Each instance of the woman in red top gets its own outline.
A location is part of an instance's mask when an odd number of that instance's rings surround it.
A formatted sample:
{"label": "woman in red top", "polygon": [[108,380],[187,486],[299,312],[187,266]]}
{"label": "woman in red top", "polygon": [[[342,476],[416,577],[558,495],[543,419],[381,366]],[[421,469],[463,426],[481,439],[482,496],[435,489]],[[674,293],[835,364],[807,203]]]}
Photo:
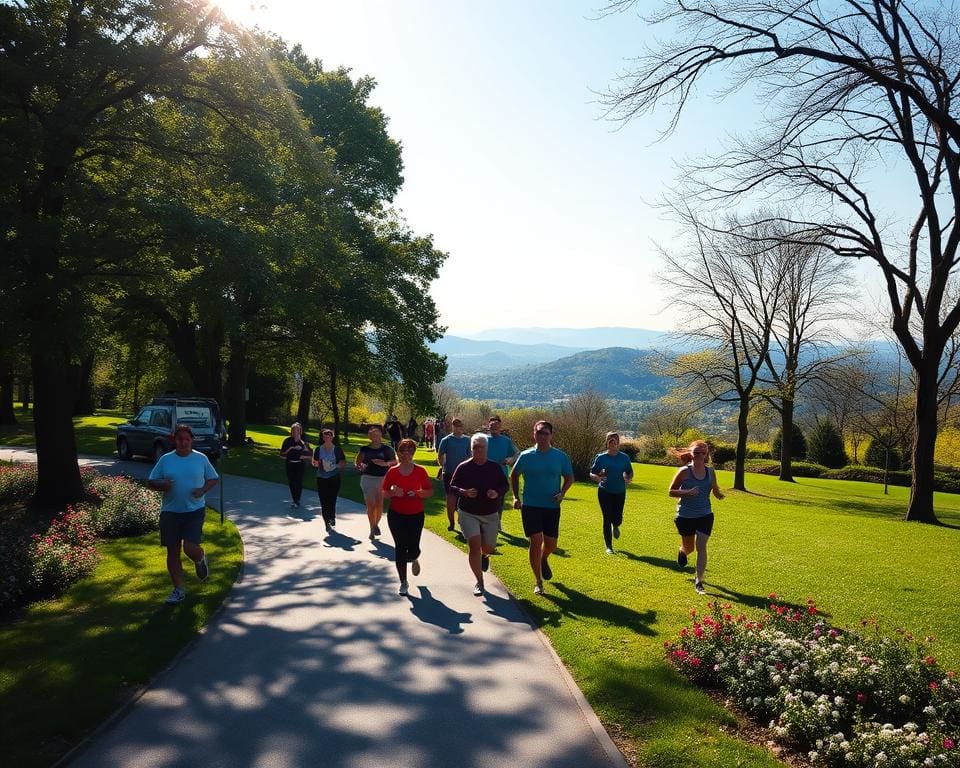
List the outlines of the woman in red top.
{"label": "woman in red top", "polygon": [[407,562],[411,563],[413,576],[419,575],[421,568],[419,561],[421,536],[424,524],[424,499],[433,496],[433,486],[425,469],[413,463],[413,456],[417,446],[414,440],[407,438],[400,441],[397,450],[399,464],[388,469],[382,484],[385,498],[390,500],[387,520],[395,545],[395,563],[400,581],[399,595],[404,596],[408,595]]}

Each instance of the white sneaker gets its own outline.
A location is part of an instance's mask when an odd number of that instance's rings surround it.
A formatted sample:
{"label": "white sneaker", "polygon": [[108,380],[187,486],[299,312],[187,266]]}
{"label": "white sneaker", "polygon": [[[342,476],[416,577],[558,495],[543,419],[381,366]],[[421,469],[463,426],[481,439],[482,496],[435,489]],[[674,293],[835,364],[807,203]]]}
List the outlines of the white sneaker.
{"label": "white sneaker", "polygon": [[186,593],[182,587],[175,587],[165,601],[166,604],[176,604],[181,602],[185,599]]}
{"label": "white sneaker", "polygon": [[613,549],[608,547],[608,548],[605,549],[605,554],[610,555],[614,554],[614,550]]}
{"label": "white sneaker", "polygon": [[479,597],[483,595],[484,589],[482,583],[478,582],[473,589],[473,595]]}
{"label": "white sneaker", "polygon": [[695,589],[698,594],[705,594],[705,588],[702,582],[696,580],[694,585]]}
{"label": "white sneaker", "polygon": [[418,559],[415,559],[411,565],[412,574],[415,576],[419,576],[421,572],[421,566]]}
{"label": "white sneaker", "polygon": [[542,595],[544,594],[544,590],[543,585],[538,583],[534,587],[532,592],[536,595]]}
{"label": "white sneaker", "polygon": [[408,596],[408,582],[404,581],[400,583],[399,592],[399,596]]}

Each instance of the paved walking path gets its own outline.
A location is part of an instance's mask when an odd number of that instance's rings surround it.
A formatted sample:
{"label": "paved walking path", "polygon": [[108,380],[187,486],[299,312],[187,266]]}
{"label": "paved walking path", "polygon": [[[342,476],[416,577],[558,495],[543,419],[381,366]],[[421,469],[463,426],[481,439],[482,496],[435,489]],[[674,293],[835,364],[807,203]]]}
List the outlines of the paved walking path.
{"label": "paved walking path", "polygon": [[[541,633],[533,628],[502,584],[489,572],[484,599],[471,596],[472,580],[464,553],[431,532],[423,531],[422,576],[411,579],[410,597],[399,598],[388,530],[381,541],[371,544],[363,506],[340,499],[336,534],[326,535],[314,494],[304,493],[305,506],[292,518],[284,485],[227,475],[224,486],[226,513],[240,528],[245,548],[245,568],[225,607],[195,644],[140,697],[121,720],[97,735],[71,766],[149,768],[156,766],[291,768],[301,766],[332,768],[435,767],[585,768],[627,765]],[[92,457],[83,460],[103,471],[145,476],[151,465]],[[29,460],[31,452],[0,448],[0,459]],[[207,496],[215,506],[217,489]]]}

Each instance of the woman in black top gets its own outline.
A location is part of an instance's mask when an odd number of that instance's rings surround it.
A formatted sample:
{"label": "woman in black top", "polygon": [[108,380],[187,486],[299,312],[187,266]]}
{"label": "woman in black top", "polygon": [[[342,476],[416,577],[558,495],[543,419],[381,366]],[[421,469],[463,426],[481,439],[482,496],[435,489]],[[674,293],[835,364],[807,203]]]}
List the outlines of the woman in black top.
{"label": "woman in black top", "polygon": [[292,498],[292,504],[293,508],[299,508],[302,491],[304,470],[305,466],[304,461],[305,457],[309,458],[311,454],[311,449],[308,443],[302,438],[302,427],[298,422],[290,426],[290,436],[284,439],[280,452],[285,461],[285,467]]}

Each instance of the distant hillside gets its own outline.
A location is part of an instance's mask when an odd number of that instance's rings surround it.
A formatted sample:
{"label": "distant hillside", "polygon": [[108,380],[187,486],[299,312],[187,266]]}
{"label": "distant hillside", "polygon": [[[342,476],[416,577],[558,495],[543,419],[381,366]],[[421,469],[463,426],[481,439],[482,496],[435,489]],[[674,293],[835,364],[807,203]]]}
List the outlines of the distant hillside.
{"label": "distant hillside", "polygon": [[612,399],[648,401],[657,399],[668,390],[672,382],[651,372],[650,363],[662,356],[659,351],[620,347],[610,347],[605,349],[585,351],[549,362],[497,371],[464,371],[448,373],[447,381],[462,397],[520,404],[544,404],[592,389]]}
{"label": "distant hillside", "polygon": [[455,374],[470,371],[495,371],[534,363],[549,362],[586,349],[586,347],[568,347],[549,344],[518,344],[497,340],[476,340],[455,336],[445,336],[429,346],[431,349],[447,358],[449,374]]}
{"label": "distant hillside", "polygon": [[514,327],[491,329],[465,335],[471,339],[482,340],[497,340],[525,344],[548,344],[585,349],[599,349],[611,347],[648,348],[664,345],[666,332],[639,328],[609,327],[581,328],[577,329],[565,328]]}

